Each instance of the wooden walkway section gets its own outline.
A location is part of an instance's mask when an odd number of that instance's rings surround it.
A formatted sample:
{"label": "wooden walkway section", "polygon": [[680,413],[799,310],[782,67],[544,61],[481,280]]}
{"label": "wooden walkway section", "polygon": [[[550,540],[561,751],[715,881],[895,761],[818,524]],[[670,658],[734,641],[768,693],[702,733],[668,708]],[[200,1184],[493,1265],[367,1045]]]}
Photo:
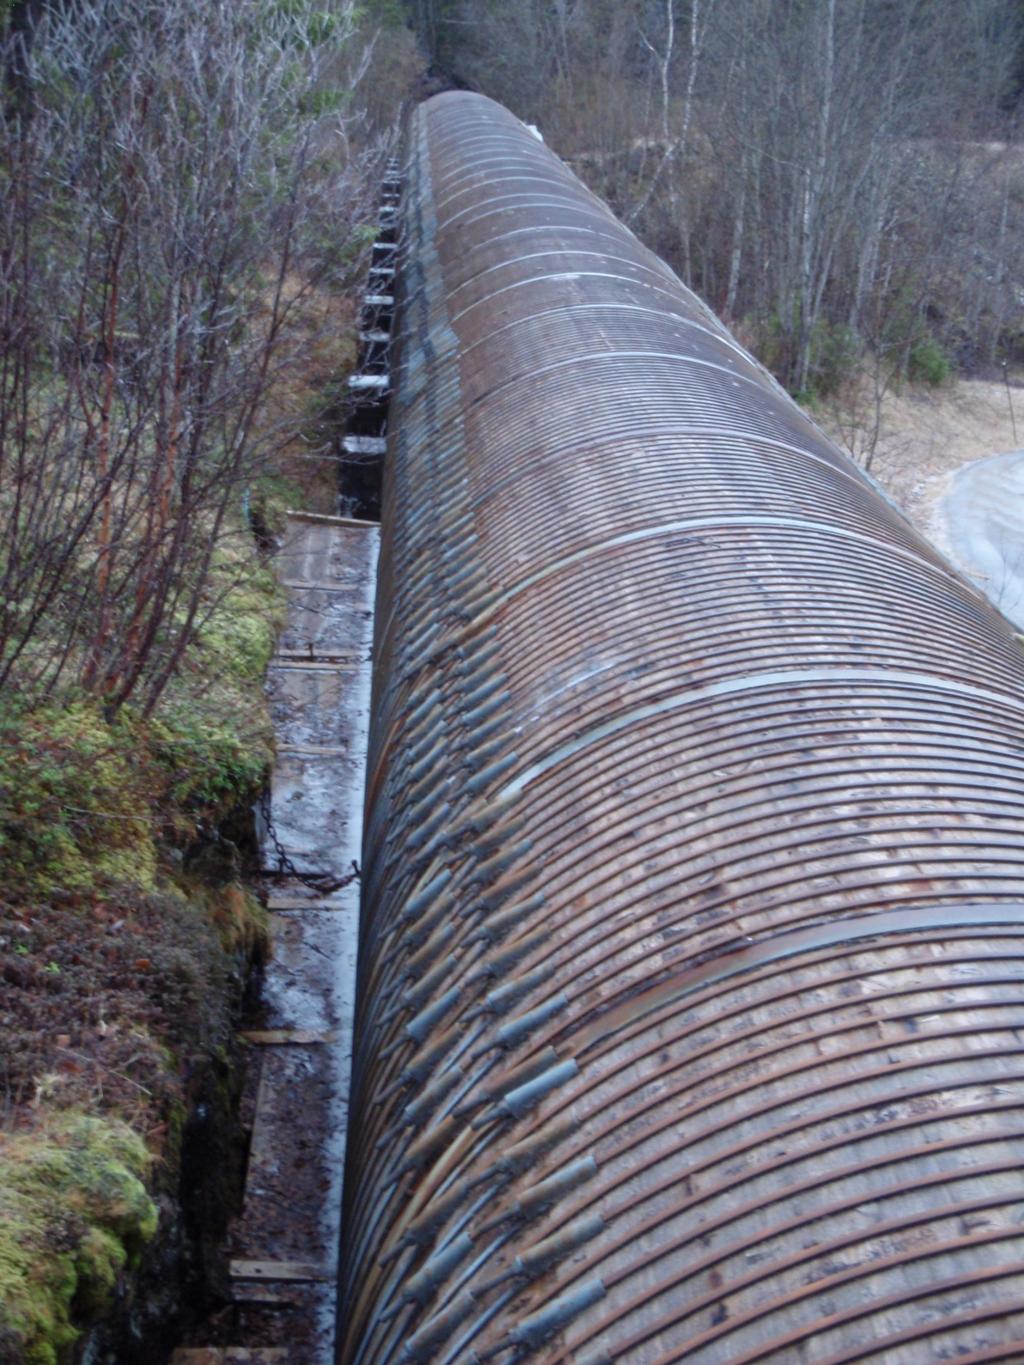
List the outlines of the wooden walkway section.
{"label": "wooden walkway section", "polygon": [[264,865],[274,890],[269,899],[272,953],[265,972],[262,1019],[243,1037],[256,1052],[259,1075],[243,1211],[232,1235],[230,1269],[236,1346],[178,1351],[172,1365],[270,1365],[332,1365],[359,910],[359,884],[354,872],[361,854],[363,791],[369,710],[373,601],[379,534],[377,524],[294,512],[276,562],[289,599],[288,620],[268,676],[278,755],[272,782],[269,827],[261,831]]}

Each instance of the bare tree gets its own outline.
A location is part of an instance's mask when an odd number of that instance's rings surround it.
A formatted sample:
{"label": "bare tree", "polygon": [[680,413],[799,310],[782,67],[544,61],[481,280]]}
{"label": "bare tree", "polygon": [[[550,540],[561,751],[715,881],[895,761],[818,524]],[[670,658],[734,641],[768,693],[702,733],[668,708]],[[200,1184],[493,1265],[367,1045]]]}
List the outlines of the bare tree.
{"label": "bare tree", "polygon": [[[826,389],[841,366],[875,343],[880,318],[885,316],[887,350],[903,316],[901,373],[925,323],[952,346],[967,317],[979,356],[995,355],[1011,334],[1016,301],[1013,269],[1024,241],[1015,184],[977,169],[965,176],[965,148],[976,139],[1007,141],[1023,14],[1013,0],[967,0],[952,6],[925,0],[589,0],[498,6],[479,0],[452,0],[445,6],[446,58],[459,78],[500,98],[543,128],[547,138],[684,278],[720,306],[782,380],[796,392]],[[912,178],[917,199],[908,213],[907,163],[926,150],[932,184]],[[903,303],[909,295],[918,301],[911,317]]]}
{"label": "bare tree", "polygon": [[[308,290],[343,257],[368,206],[372,150],[353,152],[354,92],[365,75],[373,36],[360,29],[353,0],[322,6],[239,6],[227,0],[87,0],[43,15],[21,60],[28,98],[10,103],[0,120],[0,163],[7,187],[0,213],[0,683],[31,697],[72,683],[100,695],[112,712],[129,700],[151,712],[214,603],[212,569],[244,494],[282,436],[267,419],[267,397],[280,374],[301,361],[296,321]],[[329,59],[332,79],[346,84],[350,103],[342,107],[323,81]]]}

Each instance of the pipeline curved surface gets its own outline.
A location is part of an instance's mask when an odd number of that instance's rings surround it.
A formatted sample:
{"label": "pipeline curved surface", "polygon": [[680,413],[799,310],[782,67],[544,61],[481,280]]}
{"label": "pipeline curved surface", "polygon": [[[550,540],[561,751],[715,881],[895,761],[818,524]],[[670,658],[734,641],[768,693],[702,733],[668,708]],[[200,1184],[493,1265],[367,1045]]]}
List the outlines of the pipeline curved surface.
{"label": "pipeline curved surface", "polygon": [[511,114],[480,96],[449,92],[415,111],[408,155],[377,629],[340,1358],[347,1363],[562,1361],[739,1365],[743,1362],[1005,1360],[1024,1358],[1024,1041],[1024,659],[1009,629],[741,349],[709,311]]}

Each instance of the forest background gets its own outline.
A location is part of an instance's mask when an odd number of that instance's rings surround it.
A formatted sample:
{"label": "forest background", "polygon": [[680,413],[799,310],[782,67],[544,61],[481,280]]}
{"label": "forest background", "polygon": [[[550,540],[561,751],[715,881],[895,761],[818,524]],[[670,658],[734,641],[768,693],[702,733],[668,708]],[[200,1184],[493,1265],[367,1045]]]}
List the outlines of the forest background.
{"label": "forest background", "polygon": [[799,400],[812,405],[836,398],[872,409],[854,453],[870,466],[879,433],[877,416],[884,396],[907,379],[938,386],[952,374],[993,374],[1024,360],[1024,164],[1018,144],[1024,82],[1024,7],[1016,0],[534,0],[410,0],[409,15],[439,75],[491,95],[540,128],[545,138],[641,238],[676,269]]}

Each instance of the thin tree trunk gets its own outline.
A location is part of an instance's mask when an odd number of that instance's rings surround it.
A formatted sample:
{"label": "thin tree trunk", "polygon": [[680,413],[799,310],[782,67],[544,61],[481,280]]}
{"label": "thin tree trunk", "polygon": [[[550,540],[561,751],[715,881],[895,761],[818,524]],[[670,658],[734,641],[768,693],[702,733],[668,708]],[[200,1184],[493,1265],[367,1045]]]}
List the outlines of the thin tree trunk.
{"label": "thin tree trunk", "polygon": [[747,177],[746,154],[741,162],[739,195],[734,222],[727,290],[724,307],[724,315],[727,321],[734,318],[741,269],[744,237],[744,226],[747,190]]}
{"label": "thin tree trunk", "polygon": [[822,44],[823,48],[821,92],[814,162],[805,168],[802,202],[798,299],[797,351],[794,375],[795,389],[804,391],[809,383],[812,338],[816,322],[815,309],[814,266],[820,232],[824,191],[828,169],[829,139],[831,127],[835,69],[835,26],[836,0],[826,0],[823,22]]}
{"label": "thin tree trunk", "polygon": [[126,237],[126,223],[123,215],[117,227],[109,270],[105,325],[103,330],[104,362],[104,380],[98,426],[96,451],[97,473],[103,493],[98,537],[96,589],[99,605],[98,621],[83,673],[82,684],[87,689],[95,685],[110,630],[110,582],[112,562],[111,528],[112,522],[111,427],[117,375],[116,341],[120,290],[120,269]]}

